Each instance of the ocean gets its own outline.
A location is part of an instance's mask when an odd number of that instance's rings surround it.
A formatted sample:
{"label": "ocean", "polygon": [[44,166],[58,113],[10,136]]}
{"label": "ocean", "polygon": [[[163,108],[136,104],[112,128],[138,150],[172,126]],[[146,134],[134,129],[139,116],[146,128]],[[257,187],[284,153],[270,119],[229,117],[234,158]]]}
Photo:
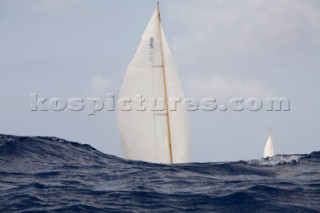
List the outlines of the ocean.
{"label": "ocean", "polygon": [[105,154],[88,145],[68,141],[54,137],[23,137],[7,135],[0,135],[0,212],[149,212],[294,212],[320,212],[320,152],[316,151],[309,154],[277,155],[269,159],[229,162],[194,163],[171,165],[167,165],[125,160],[111,155]]}

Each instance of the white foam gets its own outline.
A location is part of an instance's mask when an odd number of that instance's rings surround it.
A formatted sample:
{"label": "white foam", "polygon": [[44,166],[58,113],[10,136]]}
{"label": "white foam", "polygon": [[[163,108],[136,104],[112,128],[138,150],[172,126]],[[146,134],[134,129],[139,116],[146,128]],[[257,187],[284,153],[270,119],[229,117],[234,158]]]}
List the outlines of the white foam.
{"label": "white foam", "polygon": [[273,166],[282,164],[286,163],[293,164],[300,162],[298,161],[305,155],[294,154],[296,155],[276,155],[272,157],[264,158],[260,160],[252,160],[247,162],[252,165],[267,166]]}

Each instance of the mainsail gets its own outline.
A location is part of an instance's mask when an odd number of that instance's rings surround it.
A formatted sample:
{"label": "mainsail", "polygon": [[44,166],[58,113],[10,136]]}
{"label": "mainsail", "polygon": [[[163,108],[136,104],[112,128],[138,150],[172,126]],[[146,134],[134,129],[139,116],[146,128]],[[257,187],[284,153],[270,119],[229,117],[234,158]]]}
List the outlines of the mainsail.
{"label": "mainsail", "polygon": [[[122,142],[122,148],[126,157],[133,160],[140,160],[158,163],[183,163],[191,161],[191,144],[190,125],[188,113],[185,109],[179,108],[175,111],[169,110],[169,100],[172,98],[184,98],[181,83],[176,70],[172,57],[160,20],[159,6],[153,14],[149,23],[143,34],[138,48],[131,62],[128,67],[119,95],[119,100],[139,96],[147,100],[146,105],[146,110],[137,110],[136,108],[126,111],[119,109],[117,118]],[[163,100],[164,104],[164,110],[151,110],[148,107],[148,100]]]}
{"label": "mainsail", "polygon": [[263,156],[264,158],[271,157],[274,155],[273,143],[272,141],[271,130],[265,146],[264,151],[264,156]]}

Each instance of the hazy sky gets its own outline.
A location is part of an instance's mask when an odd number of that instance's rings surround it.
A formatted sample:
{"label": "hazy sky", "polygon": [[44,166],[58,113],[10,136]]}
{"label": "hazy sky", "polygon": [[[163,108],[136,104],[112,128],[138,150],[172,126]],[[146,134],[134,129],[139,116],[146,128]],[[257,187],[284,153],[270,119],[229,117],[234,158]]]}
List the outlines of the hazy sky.
{"label": "hazy sky", "polygon": [[[270,126],[272,130],[276,153],[307,153],[320,149],[320,102],[319,98],[320,82],[320,0],[248,0],[244,1],[198,0],[160,1],[163,25],[187,96],[204,97],[211,96],[223,102],[233,97],[285,97],[291,100],[291,110],[287,112],[233,112],[229,111],[191,112],[193,151],[193,160],[201,162],[212,161],[246,160],[261,157]],[[39,97],[94,97],[103,96],[108,92],[118,93],[126,68],[134,54],[142,34],[156,6],[156,1],[94,0],[28,0],[24,1],[12,0],[0,0],[0,134],[53,136],[88,144],[106,153],[123,157],[115,112],[101,111],[92,116],[87,116],[87,111],[79,112],[64,111],[60,112],[30,112],[30,93],[38,93]]]}

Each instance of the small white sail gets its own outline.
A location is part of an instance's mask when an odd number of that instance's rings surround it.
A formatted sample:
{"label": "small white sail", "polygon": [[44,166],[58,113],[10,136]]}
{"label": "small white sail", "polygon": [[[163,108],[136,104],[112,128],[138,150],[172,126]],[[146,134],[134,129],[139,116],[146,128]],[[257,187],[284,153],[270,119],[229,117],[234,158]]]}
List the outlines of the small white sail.
{"label": "small white sail", "polygon": [[[118,114],[117,119],[122,141],[122,146],[125,156],[129,159],[160,163],[180,163],[189,162],[191,157],[191,142],[190,125],[188,113],[183,109],[179,109],[175,111],[169,111],[167,106],[164,111],[152,111],[148,108],[144,111],[138,111],[135,109],[128,111],[118,110]],[[168,104],[169,98],[184,98],[180,81],[173,62],[171,54],[160,21],[159,9],[156,9],[149,23],[142,36],[140,44],[133,59],[129,65],[119,95],[119,101],[123,98],[133,98],[137,95],[140,95],[147,100],[151,98],[162,98]]]}
{"label": "small white sail", "polygon": [[264,158],[271,157],[274,155],[274,152],[272,139],[271,132],[267,140],[264,150]]}

